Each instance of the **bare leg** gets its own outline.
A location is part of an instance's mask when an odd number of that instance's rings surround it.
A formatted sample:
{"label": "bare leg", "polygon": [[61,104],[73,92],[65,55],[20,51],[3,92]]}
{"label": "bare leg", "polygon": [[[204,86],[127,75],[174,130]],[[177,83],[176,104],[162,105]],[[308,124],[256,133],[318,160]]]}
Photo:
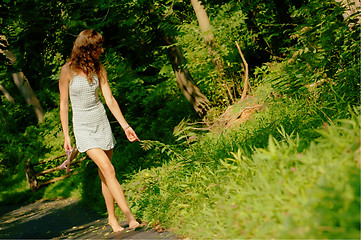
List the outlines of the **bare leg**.
{"label": "bare leg", "polygon": [[[105,178],[100,170],[101,169],[98,169],[98,173],[101,180],[102,193],[104,198],[108,214],[108,222],[111,227],[112,227],[113,231],[114,232],[118,232],[123,230],[124,228],[120,226],[120,225],[117,219],[116,220],[114,205],[114,199],[111,193],[106,184]],[[105,151],[105,152],[110,160],[111,161],[113,153],[113,152],[114,151],[110,150],[109,151]]]}
{"label": "bare leg", "polygon": [[[101,149],[94,148],[96,149],[91,149],[87,151],[88,156],[96,163],[105,180],[104,183],[107,187],[113,198],[126,216],[130,229],[133,229],[139,226],[139,224],[134,217],[129,208],[127,203],[122,189],[115,175],[115,171],[113,166],[107,154]],[[105,189],[106,198],[107,197],[106,201],[109,201],[108,204],[111,207],[110,201],[111,200],[106,193],[108,193]],[[114,212],[114,209],[109,209]]]}

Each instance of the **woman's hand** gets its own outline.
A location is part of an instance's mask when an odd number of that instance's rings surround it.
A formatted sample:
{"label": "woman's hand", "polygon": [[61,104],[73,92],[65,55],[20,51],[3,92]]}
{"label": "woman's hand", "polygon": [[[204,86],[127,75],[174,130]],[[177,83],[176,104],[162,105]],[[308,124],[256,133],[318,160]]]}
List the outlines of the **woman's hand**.
{"label": "woman's hand", "polygon": [[124,130],[127,137],[130,142],[139,141],[139,139],[136,134],[134,130],[129,126],[130,127],[128,127]]}
{"label": "woman's hand", "polygon": [[72,149],[71,145],[71,141],[69,137],[66,137],[64,140],[64,147],[65,151],[71,151]]}

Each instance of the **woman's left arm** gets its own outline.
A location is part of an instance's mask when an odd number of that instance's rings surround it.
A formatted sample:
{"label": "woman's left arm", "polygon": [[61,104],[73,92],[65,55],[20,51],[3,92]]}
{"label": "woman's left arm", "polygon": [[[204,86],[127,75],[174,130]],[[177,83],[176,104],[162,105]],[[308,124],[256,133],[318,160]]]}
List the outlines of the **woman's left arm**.
{"label": "woman's left arm", "polygon": [[100,86],[103,96],[105,100],[106,104],[116,119],[123,129],[129,141],[133,142],[134,141],[139,141],[139,139],[134,131],[129,125],[124,117],[116,100],[113,95],[108,82],[107,73],[105,68],[102,64],[99,78]]}

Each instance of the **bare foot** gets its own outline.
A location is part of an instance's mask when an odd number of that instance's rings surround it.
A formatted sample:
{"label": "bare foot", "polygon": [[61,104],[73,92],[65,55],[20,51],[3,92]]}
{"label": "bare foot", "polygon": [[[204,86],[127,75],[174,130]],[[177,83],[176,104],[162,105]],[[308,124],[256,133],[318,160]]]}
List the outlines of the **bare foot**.
{"label": "bare foot", "polygon": [[131,221],[129,223],[129,229],[132,230],[140,226],[139,222],[138,222],[135,220]]}
{"label": "bare foot", "polygon": [[119,222],[115,219],[109,220],[111,219],[108,219],[108,223],[112,228],[114,233],[115,232],[119,232],[123,230],[124,230],[124,228],[120,226]]}

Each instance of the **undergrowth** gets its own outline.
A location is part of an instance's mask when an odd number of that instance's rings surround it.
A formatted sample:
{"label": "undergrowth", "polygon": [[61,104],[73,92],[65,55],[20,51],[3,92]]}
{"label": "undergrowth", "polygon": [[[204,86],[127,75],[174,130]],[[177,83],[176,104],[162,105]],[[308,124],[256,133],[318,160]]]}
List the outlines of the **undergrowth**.
{"label": "undergrowth", "polygon": [[[206,163],[200,161],[207,153],[198,152],[198,160],[191,160],[173,158],[162,166],[141,171],[125,184],[125,189],[132,208],[141,219],[155,225],[160,223],[181,235],[193,238],[224,238],[228,239],[243,238],[360,238],[360,232],[360,113],[356,110],[350,119],[340,120],[320,130],[315,130],[320,136],[311,142],[307,148],[300,151],[301,136],[295,132],[290,133],[281,126],[277,127],[278,134],[270,135],[265,148],[255,148],[251,154],[246,154],[242,147],[235,148],[228,157],[213,158]],[[219,149],[219,144],[212,147]]]}

